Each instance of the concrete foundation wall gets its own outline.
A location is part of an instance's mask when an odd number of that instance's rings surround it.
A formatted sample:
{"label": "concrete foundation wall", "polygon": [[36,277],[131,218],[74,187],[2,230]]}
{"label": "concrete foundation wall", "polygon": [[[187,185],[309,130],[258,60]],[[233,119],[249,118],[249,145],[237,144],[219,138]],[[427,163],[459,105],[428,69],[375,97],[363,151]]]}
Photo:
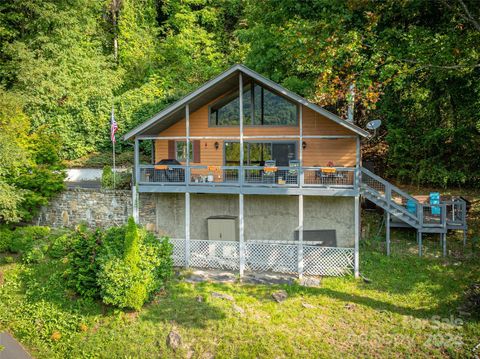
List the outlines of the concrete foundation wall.
{"label": "concrete foundation wall", "polygon": [[[132,196],[130,191],[110,191],[94,189],[71,189],[60,194],[51,201],[48,206],[43,207],[35,223],[39,225],[46,225],[56,227],[74,227],[82,222],[92,227],[105,227],[124,224],[132,213]],[[244,195],[244,206],[245,239],[266,240],[294,240],[294,231],[298,228],[298,196],[276,196]],[[354,197],[336,197],[304,196],[304,230],[336,229],[338,247],[354,247]],[[139,197],[139,212],[140,222],[149,230],[175,238],[185,238],[185,194],[159,194],[141,193]],[[191,239],[208,239],[207,218],[211,216],[224,215],[239,216],[239,195],[191,194]]]}
{"label": "concrete foundation wall", "polygon": [[[267,196],[251,195],[244,197],[245,239],[266,240],[293,240],[295,231],[298,226],[298,196]],[[304,230],[333,229],[337,232],[337,246],[342,247],[353,247],[354,241],[354,197],[318,197],[304,196]],[[208,239],[207,222],[208,217],[218,215],[227,215],[238,216],[239,200],[238,195],[191,194],[191,239]],[[173,238],[184,238],[185,194],[152,194],[150,198],[155,198],[157,213],[155,227],[159,234],[169,236]],[[143,206],[141,199],[139,207]]]}

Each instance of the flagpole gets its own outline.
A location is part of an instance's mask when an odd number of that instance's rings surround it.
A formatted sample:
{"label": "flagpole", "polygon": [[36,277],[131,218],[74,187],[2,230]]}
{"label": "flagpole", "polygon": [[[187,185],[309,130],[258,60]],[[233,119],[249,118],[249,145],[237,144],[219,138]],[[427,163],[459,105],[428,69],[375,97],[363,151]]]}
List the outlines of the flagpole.
{"label": "flagpole", "polygon": [[113,189],[115,190],[116,185],[115,183],[116,179],[115,176],[116,178],[115,161],[115,141],[113,141]]}
{"label": "flagpole", "polygon": [[113,170],[113,190],[115,190],[116,186],[116,177],[115,158],[115,142],[116,144],[115,133],[117,128],[116,123],[114,117],[114,106],[112,103],[111,121],[110,132],[112,144]]}

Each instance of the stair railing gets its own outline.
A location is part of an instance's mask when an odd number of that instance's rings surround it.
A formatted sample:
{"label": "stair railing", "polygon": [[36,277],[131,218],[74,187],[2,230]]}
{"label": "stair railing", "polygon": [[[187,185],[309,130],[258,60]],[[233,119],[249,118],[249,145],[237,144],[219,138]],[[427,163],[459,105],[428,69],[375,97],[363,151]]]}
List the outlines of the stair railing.
{"label": "stair railing", "polygon": [[[389,208],[393,208],[417,222],[421,222],[420,210],[422,205],[413,197],[387,181],[368,170],[362,167],[361,186],[364,189],[385,200]],[[403,204],[403,203],[407,204],[410,200],[415,206],[415,213],[410,212]]]}

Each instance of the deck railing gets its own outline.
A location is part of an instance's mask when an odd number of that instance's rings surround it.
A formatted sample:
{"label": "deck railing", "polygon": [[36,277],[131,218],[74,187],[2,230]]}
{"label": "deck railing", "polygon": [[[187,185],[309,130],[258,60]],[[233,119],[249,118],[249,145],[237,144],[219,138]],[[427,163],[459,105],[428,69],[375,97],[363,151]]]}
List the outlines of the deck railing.
{"label": "deck railing", "polygon": [[286,167],[243,166],[217,166],[195,165],[190,166],[174,165],[163,166],[155,165],[140,165],[139,184],[154,185],[152,184],[182,186],[186,185],[197,186],[255,186],[278,187],[310,187],[353,188],[355,184],[355,167]]}
{"label": "deck railing", "polygon": [[461,199],[442,201],[438,204],[421,203],[415,198],[378,176],[364,168],[361,168],[361,184],[362,190],[372,193],[375,197],[380,199],[390,208],[398,210],[403,215],[414,220],[419,227],[440,227],[445,228],[448,226],[462,228],[466,227],[466,202]]}

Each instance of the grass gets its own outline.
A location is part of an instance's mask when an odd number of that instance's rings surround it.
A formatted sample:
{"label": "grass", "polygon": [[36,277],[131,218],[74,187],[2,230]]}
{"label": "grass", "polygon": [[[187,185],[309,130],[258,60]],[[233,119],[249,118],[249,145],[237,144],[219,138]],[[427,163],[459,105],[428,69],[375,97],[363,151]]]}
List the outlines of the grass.
{"label": "grass", "polygon": [[[192,284],[177,280],[138,313],[118,311],[98,303],[81,299],[64,288],[62,274],[64,265],[62,260],[47,260],[42,263],[27,265],[16,262],[0,265],[0,329],[7,329],[38,358],[73,357],[174,357],[215,358],[326,357],[458,357],[473,356],[472,349],[480,339],[480,324],[474,316],[459,316],[457,307],[462,303],[464,290],[472,283],[480,280],[480,269],[474,256],[439,258],[434,255],[433,240],[426,240],[427,256],[421,259],[410,253],[407,246],[399,243],[407,241],[415,248],[414,239],[404,239],[404,232],[394,231],[393,257],[387,257],[382,254],[379,238],[364,242],[362,248],[362,273],[371,280],[371,284],[351,277],[337,278],[324,278],[320,288],[305,288],[297,285],[283,286],[202,283]],[[182,337],[182,346],[175,352],[166,346],[166,336],[173,327]],[[246,311],[243,315],[235,311],[231,302],[211,297],[212,290],[233,295],[236,304]],[[272,301],[271,294],[276,289],[284,289],[290,294],[286,301],[280,304]],[[370,215],[372,226],[379,221],[378,216]],[[304,308],[303,303],[311,304],[314,308]],[[195,300],[199,295],[203,298],[202,302]]]}
{"label": "grass", "polygon": [[[385,257],[384,225],[378,212],[367,212],[362,217],[361,272],[371,283],[349,277],[323,279],[320,288],[305,288],[297,285],[283,286],[202,283],[192,284],[176,279],[139,312],[119,311],[97,302],[84,300],[65,288],[63,276],[64,261],[48,259],[36,264],[22,264],[20,257],[10,255],[6,264],[6,254],[0,254],[0,300],[0,330],[9,330],[36,358],[110,358],[141,357],[205,358],[368,357],[478,357],[480,350],[475,348],[480,341],[479,307],[476,312],[462,308],[465,290],[472,284],[480,282],[480,268],[478,261],[480,250],[480,203],[474,193],[469,220],[469,243],[463,248],[461,234],[450,234],[448,238],[449,256],[442,258],[438,236],[424,236],[424,258],[417,257],[417,245],[413,231],[394,229],[392,235],[392,257]],[[166,336],[173,328],[182,336],[182,346],[175,352],[166,345]],[[238,313],[231,302],[212,297],[213,291],[229,294],[235,298],[235,304],[245,310],[244,314]],[[285,302],[275,303],[270,294],[277,289],[285,289],[289,296]],[[200,295],[204,301],[196,301]]]}

